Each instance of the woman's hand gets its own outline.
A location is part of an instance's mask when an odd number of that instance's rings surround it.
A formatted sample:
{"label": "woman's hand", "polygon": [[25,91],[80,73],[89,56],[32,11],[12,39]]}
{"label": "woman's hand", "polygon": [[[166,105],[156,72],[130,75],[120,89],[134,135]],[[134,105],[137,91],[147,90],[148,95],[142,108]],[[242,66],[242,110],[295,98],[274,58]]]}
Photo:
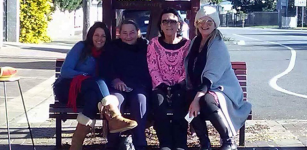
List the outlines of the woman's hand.
{"label": "woman's hand", "polygon": [[189,117],[191,118],[192,116],[197,117],[198,113],[199,115],[200,110],[200,106],[199,101],[201,97],[205,95],[205,93],[203,92],[199,92],[195,95],[194,99],[190,105],[189,110]]}
{"label": "woman's hand", "polygon": [[118,90],[121,91],[125,91],[127,86],[126,85],[125,83],[118,78],[117,78],[113,80],[112,83],[113,87]]}
{"label": "woman's hand", "polygon": [[194,99],[190,105],[189,110],[189,115],[190,119],[192,116],[197,117],[198,113],[200,110],[199,99],[197,100],[198,99]]}

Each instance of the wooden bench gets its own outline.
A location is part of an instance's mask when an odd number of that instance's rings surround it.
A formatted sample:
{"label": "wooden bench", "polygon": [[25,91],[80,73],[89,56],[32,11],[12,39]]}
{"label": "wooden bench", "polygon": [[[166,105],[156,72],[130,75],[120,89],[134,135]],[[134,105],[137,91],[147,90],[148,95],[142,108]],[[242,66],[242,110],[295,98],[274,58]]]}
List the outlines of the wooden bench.
{"label": "wooden bench", "polygon": [[[76,119],[78,114],[74,112],[73,112],[71,108],[66,107],[66,105],[62,104],[56,99],[54,104],[50,104],[49,111],[49,118],[55,118],[56,120],[56,147],[59,148],[62,146],[62,121],[65,121],[64,122],[68,119]],[[242,88],[244,93],[244,101],[248,100],[247,99],[247,72],[246,63],[244,62],[232,62],[232,68],[233,68]],[[240,129],[239,134],[239,144],[240,146],[244,146],[245,142],[245,125]],[[64,61],[64,59],[57,59],[56,61],[55,76],[57,79],[60,75],[60,70],[62,65]],[[77,111],[78,112],[82,112],[82,108],[78,106]],[[248,118],[248,120],[252,120],[252,112],[251,112]],[[101,119],[98,113],[97,115],[97,119]],[[129,115],[129,112],[124,112],[125,115]],[[172,115],[171,111],[168,115]]]}

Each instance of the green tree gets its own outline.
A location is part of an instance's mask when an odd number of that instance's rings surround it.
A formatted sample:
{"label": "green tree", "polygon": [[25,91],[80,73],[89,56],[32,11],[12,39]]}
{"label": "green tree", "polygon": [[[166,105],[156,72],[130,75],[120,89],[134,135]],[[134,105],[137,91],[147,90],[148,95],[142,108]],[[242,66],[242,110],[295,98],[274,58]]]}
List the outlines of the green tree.
{"label": "green tree", "polygon": [[265,0],[261,1],[265,3],[263,3],[263,7],[262,10],[265,11],[275,11],[276,9],[277,1],[275,0]]}
{"label": "green tree", "polygon": [[55,7],[56,5],[59,9],[60,7],[60,10],[64,11],[68,10],[66,11],[70,11],[70,12],[75,10],[81,7],[82,5],[82,0],[54,0]]}
{"label": "green tree", "polygon": [[224,0],[201,0],[201,2],[200,0],[201,4],[209,3],[218,4]]}
{"label": "green tree", "polygon": [[19,41],[23,43],[36,43],[49,42],[50,38],[47,34],[48,22],[52,19],[51,16],[54,9],[52,6],[51,0],[20,0],[20,34]]}
{"label": "green tree", "polygon": [[264,11],[275,11],[276,7],[276,0],[256,0],[252,1],[248,0],[232,0],[234,8],[238,10],[239,7],[243,12],[247,13],[247,12]]}

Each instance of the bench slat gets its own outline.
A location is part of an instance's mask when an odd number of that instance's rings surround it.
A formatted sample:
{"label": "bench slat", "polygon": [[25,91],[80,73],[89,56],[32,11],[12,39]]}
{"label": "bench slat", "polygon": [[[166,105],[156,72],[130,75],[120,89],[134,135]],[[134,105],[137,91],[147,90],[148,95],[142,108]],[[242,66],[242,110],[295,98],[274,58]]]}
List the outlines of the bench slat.
{"label": "bench slat", "polygon": [[240,86],[246,86],[246,82],[239,82],[240,84]]}
{"label": "bench slat", "polygon": [[246,70],[234,70],[235,74],[238,75],[246,75]]}
{"label": "bench slat", "polygon": [[56,67],[55,72],[56,70],[56,73],[60,72],[61,68],[62,67]]}
{"label": "bench slat", "polygon": [[237,79],[240,80],[246,80],[246,76],[237,76]]}

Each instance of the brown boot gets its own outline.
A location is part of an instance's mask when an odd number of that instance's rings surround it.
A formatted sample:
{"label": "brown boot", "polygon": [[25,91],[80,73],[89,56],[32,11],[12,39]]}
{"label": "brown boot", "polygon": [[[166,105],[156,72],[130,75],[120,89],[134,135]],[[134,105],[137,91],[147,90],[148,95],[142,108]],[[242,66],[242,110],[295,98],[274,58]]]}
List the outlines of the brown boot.
{"label": "brown boot", "polygon": [[105,117],[108,122],[109,130],[110,133],[114,133],[123,132],[134,128],[137,126],[137,122],[123,117],[122,116],[118,108],[118,102],[119,104],[117,97],[113,95],[110,95],[106,97],[98,104],[99,110],[100,110],[102,115]]}
{"label": "brown boot", "polygon": [[78,123],[75,131],[73,135],[71,145],[70,150],[82,150],[83,144],[83,142],[87,134],[90,132],[92,126],[93,127],[95,124],[95,120],[91,120],[91,119],[85,116],[81,113],[80,113],[77,118]]}

